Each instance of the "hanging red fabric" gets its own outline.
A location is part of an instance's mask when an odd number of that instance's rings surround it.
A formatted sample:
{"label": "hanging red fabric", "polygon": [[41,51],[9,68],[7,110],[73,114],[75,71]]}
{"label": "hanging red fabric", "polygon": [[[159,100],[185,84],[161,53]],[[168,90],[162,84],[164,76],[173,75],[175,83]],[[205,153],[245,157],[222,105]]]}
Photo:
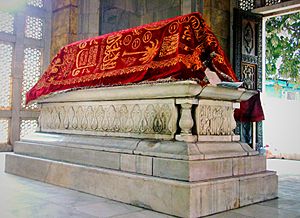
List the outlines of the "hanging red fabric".
{"label": "hanging red fabric", "polygon": [[[193,13],[186,15],[177,17],[153,23],[92,38],[72,43],[62,48],[53,59],[48,68],[31,90],[26,95],[26,102],[28,103],[32,101],[56,92],[88,87],[109,86],[148,81],[154,81],[169,78],[172,80],[177,80],[196,79],[202,87],[208,83],[204,73],[206,66],[204,62],[210,59],[209,67],[216,72],[222,81],[238,81],[217,39],[199,13]],[[212,58],[209,55],[214,54]]]}

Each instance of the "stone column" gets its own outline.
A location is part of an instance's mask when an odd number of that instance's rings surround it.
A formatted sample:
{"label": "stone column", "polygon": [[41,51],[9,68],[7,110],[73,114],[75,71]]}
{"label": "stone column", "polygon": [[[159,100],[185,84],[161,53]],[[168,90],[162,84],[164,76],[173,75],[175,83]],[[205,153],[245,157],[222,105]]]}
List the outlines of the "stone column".
{"label": "stone column", "polygon": [[211,28],[213,32],[217,37],[222,47],[226,53],[229,58],[230,48],[230,0],[222,0],[224,1],[216,0],[205,0],[204,2],[203,15],[204,18],[207,23]]}
{"label": "stone column", "polygon": [[181,13],[182,15],[198,11],[198,12],[203,13],[203,8],[204,2],[207,0],[181,0]]}
{"label": "stone column", "polygon": [[100,1],[98,0],[78,0],[78,8],[79,14],[78,19],[78,38],[79,40],[88,38],[98,36],[100,32],[99,28],[100,26]]}
{"label": "stone column", "polygon": [[16,36],[14,60],[12,71],[12,102],[11,121],[10,125],[9,141],[12,146],[16,141],[20,140],[20,134],[14,134],[20,132],[20,125],[21,121],[20,116],[21,116],[22,88],[23,71],[24,57],[24,41],[25,35],[24,31],[25,21],[25,16],[24,12],[20,12],[16,18],[15,25]]}
{"label": "stone column", "polygon": [[197,141],[197,135],[193,135],[192,130],[193,127],[195,123],[193,118],[192,115],[192,108],[193,104],[198,104],[198,100],[196,99],[176,99],[176,104],[180,105],[181,106],[179,122],[179,126],[181,130],[179,135],[176,135],[176,140],[180,141],[193,142]]}
{"label": "stone column", "polygon": [[60,48],[72,42],[77,41],[78,37],[78,0],[52,0],[52,23],[51,56],[52,59],[57,52],[58,52]]}

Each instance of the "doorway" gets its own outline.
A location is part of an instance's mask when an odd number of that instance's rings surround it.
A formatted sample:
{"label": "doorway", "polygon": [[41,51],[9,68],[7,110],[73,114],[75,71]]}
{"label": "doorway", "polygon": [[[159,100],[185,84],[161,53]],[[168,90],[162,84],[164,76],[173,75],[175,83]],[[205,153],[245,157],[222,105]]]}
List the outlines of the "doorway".
{"label": "doorway", "polygon": [[300,134],[299,130],[300,122],[300,35],[300,10],[296,7],[292,8],[286,7],[282,7],[277,11],[273,9],[271,13],[266,10],[260,12],[264,14],[262,26],[263,30],[262,48],[262,100],[265,116],[265,120],[263,123],[263,146],[266,152],[267,158],[296,159],[300,160]]}

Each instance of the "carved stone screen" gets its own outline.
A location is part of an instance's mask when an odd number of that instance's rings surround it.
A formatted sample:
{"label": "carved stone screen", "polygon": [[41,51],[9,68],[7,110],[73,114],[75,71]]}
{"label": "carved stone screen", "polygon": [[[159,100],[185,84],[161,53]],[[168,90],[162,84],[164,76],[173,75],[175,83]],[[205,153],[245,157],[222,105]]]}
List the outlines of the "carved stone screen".
{"label": "carved stone screen", "polygon": [[242,54],[250,55],[255,56],[256,52],[256,42],[255,38],[256,34],[255,23],[247,20],[243,20],[242,23],[242,29],[243,27],[242,34]]}
{"label": "carved stone screen", "polygon": [[25,106],[25,95],[28,90],[36,83],[41,73],[41,52],[39,49],[31,48],[26,48],[24,51],[24,66],[23,75],[22,88],[23,86],[22,93],[22,107],[28,109],[33,109],[37,108],[37,104],[28,105],[30,106]]}
{"label": "carved stone screen", "polygon": [[242,68],[241,72],[242,72],[241,78],[242,76],[242,81],[244,81],[244,84],[245,88],[250,89],[255,89],[256,87],[255,80],[256,82],[256,66],[255,64],[251,64],[245,63],[242,62]]}
{"label": "carved stone screen", "polygon": [[[234,49],[234,69],[239,79],[244,82],[244,86],[249,89],[256,89],[261,90],[262,88],[262,29],[262,15],[254,14],[244,10],[251,10],[255,6],[257,2],[252,1],[251,5],[247,0],[243,0],[239,2],[240,9],[234,9],[234,24],[233,35],[235,48]],[[256,125],[256,133],[253,132],[252,124],[238,125],[240,127],[236,129],[236,133],[241,135],[241,140],[246,143],[253,144],[252,139],[253,134],[256,134],[256,148],[262,147],[263,144],[262,139],[262,123],[258,122]]]}
{"label": "carved stone screen", "polygon": [[261,61],[262,37],[262,25],[261,21],[262,19],[261,15],[252,14],[239,9],[234,10],[234,46],[235,44],[234,53],[234,69],[239,79],[245,82],[246,87],[250,89],[262,89]]}
{"label": "carved stone screen", "polygon": [[[23,136],[36,127],[39,114],[36,105],[25,106],[25,94],[35,83],[40,75],[41,71],[46,68],[50,60],[51,24],[51,19],[52,11],[51,9],[52,1],[38,0],[24,0],[18,2],[17,6],[14,10],[10,10],[6,7],[0,7],[0,84],[1,88],[0,95],[0,151],[8,151],[12,150],[12,144],[20,139],[20,133]],[[6,0],[7,4],[11,4],[12,0]]]}
{"label": "carved stone screen", "polygon": [[14,19],[13,15],[7,12],[0,11],[0,32],[3,32],[12,34],[14,31]]}
{"label": "carved stone screen", "polygon": [[10,109],[11,105],[11,83],[12,63],[12,55],[13,47],[12,45],[3,43],[0,40],[0,84],[1,88],[0,97],[0,109]]}
{"label": "carved stone screen", "polygon": [[43,0],[27,0],[27,4],[31,6],[36,7],[42,8],[44,5]]}
{"label": "carved stone screen", "polygon": [[21,122],[20,131],[20,137],[21,139],[26,136],[34,132],[36,129],[38,125],[37,120],[27,120],[23,119]]}
{"label": "carved stone screen", "polygon": [[239,0],[238,3],[238,7],[243,10],[250,10],[254,8],[254,4],[255,0]]}
{"label": "carved stone screen", "polygon": [[241,9],[245,11],[250,11],[255,8],[263,7],[277,4],[285,1],[283,0],[237,0],[236,3],[237,8]]}
{"label": "carved stone screen", "polygon": [[0,119],[0,144],[4,144],[8,143],[8,120],[4,119]]}
{"label": "carved stone screen", "polygon": [[27,38],[40,39],[38,40],[42,39],[43,35],[43,21],[42,19],[37,17],[27,16],[26,18],[25,35]]}
{"label": "carved stone screen", "polygon": [[271,5],[277,4],[281,2],[281,0],[266,0],[266,6]]}

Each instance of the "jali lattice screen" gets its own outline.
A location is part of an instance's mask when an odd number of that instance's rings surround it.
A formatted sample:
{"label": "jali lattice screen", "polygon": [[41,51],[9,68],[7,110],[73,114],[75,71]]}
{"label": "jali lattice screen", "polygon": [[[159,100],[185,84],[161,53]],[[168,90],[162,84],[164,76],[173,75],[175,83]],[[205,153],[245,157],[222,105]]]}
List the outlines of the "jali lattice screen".
{"label": "jali lattice screen", "polygon": [[34,132],[35,132],[36,129],[38,125],[37,120],[27,120],[23,119],[21,122],[20,129],[20,137],[21,139],[30,134]]}
{"label": "jali lattice screen", "polygon": [[39,49],[31,48],[26,48],[24,51],[24,68],[23,75],[22,88],[23,86],[22,93],[22,107],[28,109],[33,109],[37,108],[36,104],[32,104],[28,106],[25,106],[25,95],[28,90],[36,83],[40,75],[41,71],[41,52]]}
{"label": "jali lattice screen", "polygon": [[8,120],[6,119],[0,119],[0,144],[4,144],[8,143]]}
{"label": "jali lattice screen", "polygon": [[0,41],[0,84],[1,88],[0,97],[0,109],[9,109],[11,106],[11,83],[12,63],[12,56],[13,46],[9,44],[1,43]]}
{"label": "jali lattice screen", "polygon": [[44,0],[27,0],[27,4],[34,7],[42,8],[44,4],[43,1]]}
{"label": "jali lattice screen", "polygon": [[0,11],[0,32],[3,32],[13,34],[14,30],[14,16],[11,14],[7,12]]}
{"label": "jali lattice screen", "polygon": [[43,35],[43,21],[42,19],[37,17],[28,16],[26,17],[25,36],[28,38],[38,39],[38,40],[42,39]]}

